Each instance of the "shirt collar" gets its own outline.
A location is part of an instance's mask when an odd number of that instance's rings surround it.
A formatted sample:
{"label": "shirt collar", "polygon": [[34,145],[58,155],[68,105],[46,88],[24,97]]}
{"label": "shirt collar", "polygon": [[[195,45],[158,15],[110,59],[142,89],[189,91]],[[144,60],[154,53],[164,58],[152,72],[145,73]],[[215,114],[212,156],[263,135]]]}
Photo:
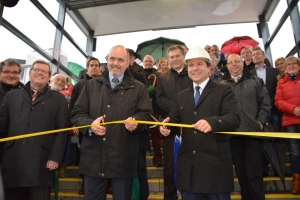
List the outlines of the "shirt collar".
{"label": "shirt collar", "polygon": [[266,65],[265,64],[260,68],[256,65],[255,64],[255,69],[258,70],[262,69],[266,69]]}
{"label": "shirt collar", "polygon": [[200,84],[198,85],[197,84],[193,82],[193,88],[194,90],[196,86],[201,86],[200,87],[202,92],[203,90],[207,84],[209,80],[209,78],[208,78]]}
{"label": "shirt collar", "polygon": [[[115,77],[119,80],[119,84],[123,81],[124,75],[123,73],[120,77]],[[110,83],[112,83],[112,79],[115,78],[109,71],[109,79]]]}

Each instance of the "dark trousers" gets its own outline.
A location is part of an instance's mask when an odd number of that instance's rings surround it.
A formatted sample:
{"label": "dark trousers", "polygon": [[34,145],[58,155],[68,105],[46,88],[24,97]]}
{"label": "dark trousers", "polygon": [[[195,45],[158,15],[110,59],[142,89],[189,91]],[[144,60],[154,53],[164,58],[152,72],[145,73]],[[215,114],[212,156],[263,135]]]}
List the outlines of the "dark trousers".
{"label": "dark trousers", "polygon": [[[161,161],[162,161],[162,154],[160,149],[161,147],[161,138],[158,128],[160,127],[154,127],[156,128],[151,128],[150,131],[151,136],[152,144],[154,155],[153,160],[154,162]],[[157,119],[159,119],[159,113],[155,113],[154,111],[153,116]]]}
{"label": "dark trousers", "polygon": [[190,183],[190,192],[182,190],[181,192],[182,196],[182,200],[229,200],[231,199],[229,191],[228,193],[193,193],[193,169],[191,170]]}
{"label": "dark trousers", "polygon": [[131,200],[131,192],[132,188],[133,180],[132,178],[122,179],[112,179],[98,178],[86,176],[84,176],[84,188],[85,192],[84,199],[87,200],[106,200],[106,193],[109,179],[111,182],[113,190],[113,199],[116,200]]}
{"label": "dark trousers", "polygon": [[50,187],[22,187],[20,188],[6,188],[4,189],[5,195],[5,199],[8,200],[28,200],[28,198],[31,200],[50,200]]}
{"label": "dark trousers", "polygon": [[263,141],[262,139],[250,137],[233,137],[230,141],[233,160],[235,167],[236,172],[238,177],[241,189],[241,195],[243,200],[264,200],[265,198],[263,185],[262,162],[261,154]]}
{"label": "dark trousers", "polygon": [[140,200],[147,200],[149,195],[149,189],[147,176],[146,159],[146,150],[139,150],[137,164],[137,170],[139,183],[140,191]]}
{"label": "dark trousers", "polygon": [[170,137],[167,137],[163,138],[163,161],[164,165],[163,169],[164,185],[164,200],[176,200],[178,199],[176,187],[175,185],[173,173],[174,173],[174,137],[168,138]]}

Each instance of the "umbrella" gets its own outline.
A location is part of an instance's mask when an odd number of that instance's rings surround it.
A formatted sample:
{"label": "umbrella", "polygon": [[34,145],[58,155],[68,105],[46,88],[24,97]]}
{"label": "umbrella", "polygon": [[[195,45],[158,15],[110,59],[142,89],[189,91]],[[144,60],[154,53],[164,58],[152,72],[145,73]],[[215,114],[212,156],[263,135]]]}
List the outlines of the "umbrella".
{"label": "umbrella", "polygon": [[[178,153],[181,143],[182,139],[180,134],[179,136],[177,135],[175,136],[174,145],[174,175],[173,173],[174,179],[175,184],[176,182],[176,169],[177,161]],[[177,196],[181,195],[180,194],[180,192],[178,189],[177,191]]]}
{"label": "umbrella", "polygon": [[231,39],[222,44],[221,51],[221,53],[225,54],[225,53],[229,52],[233,54],[240,54],[240,50],[244,47],[248,47],[252,48],[258,45],[259,43],[255,40],[252,38],[248,36],[242,36],[238,37],[234,37]]}
{"label": "umbrella", "polygon": [[157,79],[156,75],[152,74],[151,74],[147,77],[149,80],[152,76],[154,78],[153,83],[153,84],[148,87],[148,91],[150,91],[154,89],[156,84],[156,79]]}
{"label": "umbrella", "polygon": [[58,198],[58,189],[59,185],[58,176],[58,170],[57,168],[54,172],[54,189],[55,199],[57,200]]}
{"label": "umbrella", "polygon": [[132,195],[132,199],[135,200],[139,200],[140,193],[140,189],[138,177],[135,177],[133,180]]}
{"label": "umbrella", "polygon": [[139,44],[136,50],[136,53],[141,57],[139,58],[143,59],[145,55],[151,55],[154,59],[156,61],[162,58],[162,57],[166,57],[166,51],[170,46],[178,44],[179,45],[185,45],[185,43],[181,41],[174,39],[160,37],[155,39],[143,42]]}
{"label": "umbrella", "polygon": [[[271,164],[275,172],[276,172],[280,179],[283,185],[285,190],[286,190],[285,183],[285,154],[287,150],[287,143],[286,139],[280,138],[264,138],[263,147],[263,151],[267,158]],[[264,132],[279,132],[278,128],[275,126],[269,123],[267,123],[264,128]]]}

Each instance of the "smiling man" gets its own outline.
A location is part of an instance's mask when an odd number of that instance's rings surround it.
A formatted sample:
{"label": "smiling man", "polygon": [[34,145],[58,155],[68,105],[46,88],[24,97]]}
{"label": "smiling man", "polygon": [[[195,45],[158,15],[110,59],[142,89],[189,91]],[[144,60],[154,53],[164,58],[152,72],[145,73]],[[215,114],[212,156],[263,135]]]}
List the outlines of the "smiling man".
{"label": "smiling man", "polygon": [[[125,47],[121,46],[115,46],[110,51],[108,57],[108,71],[103,72],[103,75],[89,81],[87,81],[76,102],[72,112],[71,120],[73,124],[78,126],[91,124],[90,129],[81,129],[84,136],[81,145],[81,155],[80,159],[79,172],[84,175],[84,181],[85,199],[101,200],[106,199],[106,194],[108,181],[111,180],[113,195],[113,200],[127,200],[131,198],[133,178],[137,176],[137,162],[139,143],[139,134],[148,128],[146,126],[134,122],[131,120],[149,120],[152,110],[147,89],[142,83],[134,79],[128,68],[130,62],[128,53]],[[103,120],[108,121],[124,120],[123,124],[117,124],[105,126],[98,126]]]}
{"label": "smiling man", "polygon": [[[181,190],[183,200],[230,200],[230,191],[233,191],[233,183],[232,162],[229,139],[228,135],[218,134],[212,132],[227,131],[234,131],[240,124],[237,102],[231,87],[226,85],[217,83],[209,78],[211,59],[207,51],[199,47],[194,47],[188,51],[185,58],[187,63],[188,75],[193,82],[188,88],[178,93],[176,100],[176,104],[169,115],[170,116],[163,121],[167,122],[187,124],[194,124],[194,129],[186,128],[182,128],[182,142],[178,153],[176,185],[179,190]],[[160,127],[160,131],[164,136],[168,136],[174,128],[168,129]]]}
{"label": "smiling man", "polygon": [[0,106],[7,92],[13,89],[17,89],[23,87],[23,84],[19,81],[20,79],[21,67],[19,63],[16,60],[12,59],[6,59],[6,60],[0,63]]}
{"label": "smiling man", "polygon": [[[54,178],[54,174],[53,170],[57,168],[63,157],[67,140],[67,132],[51,134],[41,136],[22,139],[6,142],[3,149],[3,159],[1,169],[6,198],[8,200],[22,200],[29,195],[31,200],[46,200],[50,199],[50,190],[53,186]],[[13,90],[6,95],[0,109],[0,138],[8,137],[37,132],[59,129],[68,127],[68,118],[67,105],[64,96],[58,92],[50,89],[48,85],[51,71],[48,63],[42,60],[38,60],[33,63],[29,73],[30,81],[22,88],[18,90]]]}

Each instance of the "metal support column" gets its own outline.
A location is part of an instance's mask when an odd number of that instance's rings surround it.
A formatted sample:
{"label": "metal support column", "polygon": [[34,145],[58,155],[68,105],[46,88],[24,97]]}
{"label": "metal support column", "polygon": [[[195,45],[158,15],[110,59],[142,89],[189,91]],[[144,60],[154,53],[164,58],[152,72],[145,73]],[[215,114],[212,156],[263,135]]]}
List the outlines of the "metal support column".
{"label": "metal support column", "polygon": [[300,18],[299,9],[297,5],[298,5],[299,0],[287,0],[289,13],[290,14],[290,18],[292,25],[294,35],[295,43],[295,48],[292,49],[291,52],[289,52],[288,56],[295,55],[293,54],[297,53],[299,58],[300,56],[300,45],[299,47],[300,41]]}
{"label": "metal support column", "polygon": [[[66,5],[61,1],[59,1],[59,9],[57,22],[58,22],[61,28],[57,28],[56,31],[54,43],[53,54],[54,59],[56,59],[60,64],[61,47],[63,35],[63,30],[65,19],[66,9]],[[59,65],[52,64],[52,73],[58,72],[59,70]]]}
{"label": "metal support column", "polygon": [[265,52],[266,56],[269,60],[272,64],[273,63],[269,40],[270,35],[268,25],[266,22],[265,18],[265,14],[261,15],[259,15],[259,23],[258,25],[261,32],[261,35],[263,40]]}
{"label": "metal support column", "polygon": [[4,7],[4,6],[0,4],[0,25],[1,27],[2,18]]}
{"label": "metal support column", "polygon": [[86,53],[87,51],[88,56],[92,56],[93,48],[94,33],[94,31],[89,31],[89,34],[87,38]]}

